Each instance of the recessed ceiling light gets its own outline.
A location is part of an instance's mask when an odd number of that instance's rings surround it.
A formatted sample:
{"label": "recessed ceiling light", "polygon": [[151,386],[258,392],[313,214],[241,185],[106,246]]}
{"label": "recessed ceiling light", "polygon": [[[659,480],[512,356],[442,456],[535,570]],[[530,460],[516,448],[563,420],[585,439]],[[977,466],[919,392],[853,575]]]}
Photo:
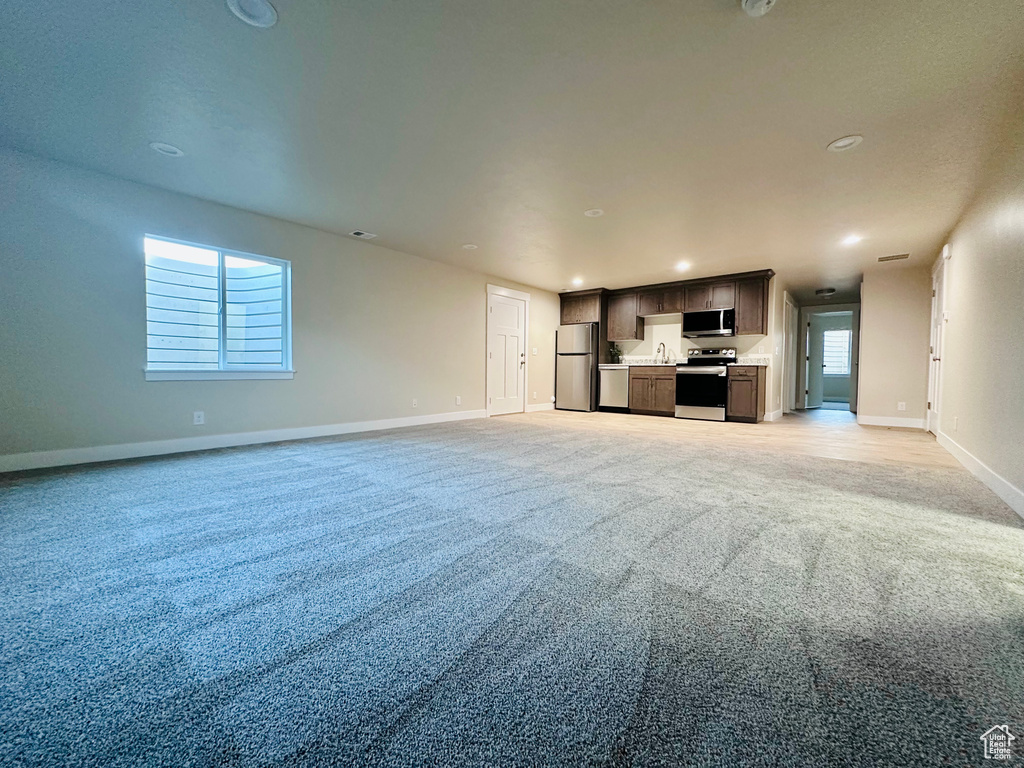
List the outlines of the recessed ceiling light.
{"label": "recessed ceiling light", "polygon": [[172,157],[181,157],[185,154],[181,149],[173,145],[161,142],[153,142],[148,145],[151,149],[165,156]]}
{"label": "recessed ceiling light", "polygon": [[850,247],[859,243],[863,240],[862,236],[854,234],[850,234],[842,240],[842,245]]}
{"label": "recessed ceiling light", "polygon": [[583,283],[583,279],[579,277],[572,279],[572,282],[573,286],[581,286]]}
{"label": "recessed ceiling light", "polygon": [[675,265],[675,269],[680,272],[687,271],[691,266],[689,262],[684,261],[680,261]]}
{"label": "recessed ceiling light", "polygon": [[588,217],[599,217],[604,215],[604,211],[598,208],[594,208],[585,211],[584,215]]}
{"label": "recessed ceiling light", "polygon": [[461,246],[463,250],[475,250],[479,248],[476,244],[468,243]]}
{"label": "recessed ceiling light", "polygon": [[750,16],[756,18],[762,17],[770,11],[775,4],[776,0],[741,0],[741,6],[746,13]]}
{"label": "recessed ceiling light", "polygon": [[827,145],[827,150],[831,152],[843,152],[851,149],[859,145],[863,140],[863,136],[859,135],[851,135],[839,138]]}
{"label": "recessed ceiling light", "polygon": [[227,6],[235,16],[246,23],[259,28],[268,28],[273,26],[277,23],[278,15],[273,5],[267,0],[227,0]]}
{"label": "recessed ceiling light", "polygon": [[830,298],[836,293],[836,289],[832,288],[823,288],[815,291],[816,296],[819,296],[825,298]]}

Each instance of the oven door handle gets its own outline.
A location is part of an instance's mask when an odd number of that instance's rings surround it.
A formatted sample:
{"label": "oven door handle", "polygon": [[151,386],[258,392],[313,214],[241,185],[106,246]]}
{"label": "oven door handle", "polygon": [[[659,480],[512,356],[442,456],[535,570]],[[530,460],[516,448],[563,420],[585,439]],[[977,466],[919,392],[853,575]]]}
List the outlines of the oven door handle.
{"label": "oven door handle", "polygon": [[727,368],[723,366],[686,366],[684,367],[677,367],[677,374],[715,374],[719,376],[727,376]]}

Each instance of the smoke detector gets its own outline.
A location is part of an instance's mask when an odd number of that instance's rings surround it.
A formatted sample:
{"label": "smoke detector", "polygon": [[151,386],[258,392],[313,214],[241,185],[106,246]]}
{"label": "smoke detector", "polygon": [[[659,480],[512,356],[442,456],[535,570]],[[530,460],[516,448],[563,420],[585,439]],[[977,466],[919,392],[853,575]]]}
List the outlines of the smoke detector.
{"label": "smoke detector", "polygon": [[373,239],[377,237],[377,235],[365,231],[359,230],[355,230],[348,233],[349,235],[357,238],[366,240]]}
{"label": "smoke detector", "polygon": [[748,16],[757,18],[766,15],[774,6],[777,0],[741,0],[741,6]]}

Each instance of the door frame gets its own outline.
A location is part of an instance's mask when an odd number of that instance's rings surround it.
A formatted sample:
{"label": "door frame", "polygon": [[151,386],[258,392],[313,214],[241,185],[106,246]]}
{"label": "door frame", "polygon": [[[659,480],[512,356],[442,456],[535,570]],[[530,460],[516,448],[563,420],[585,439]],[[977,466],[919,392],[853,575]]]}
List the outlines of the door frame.
{"label": "door frame", "polygon": [[942,391],[941,370],[944,336],[943,327],[946,317],[947,272],[945,263],[948,246],[946,246],[931,270],[932,284],[932,293],[930,323],[930,338],[928,404],[926,415],[926,430],[937,436],[941,427],[941,399]]}
{"label": "door frame", "polygon": [[799,358],[799,315],[798,308],[788,291],[783,291],[784,305],[783,324],[784,332],[783,355],[783,368],[784,374],[783,385],[783,414],[794,412],[797,406],[797,362]]}
{"label": "door frame", "polygon": [[797,389],[796,400],[798,409],[803,410],[807,409],[807,396],[806,392],[808,383],[807,358],[808,354],[807,339],[808,324],[811,315],[852,311],[852,337],[851,384],[850,403],[851,413],[856,413],[857,403],[859,396],[859,368],[861,303],[828,304],[798,307],[799,321],[797,337],[798,347],[796,366],[797,376]]}
{"label": "door frame", "polygon": [[531,297],[529,293],[516,290],[488,283],[486,287],[487,298],[485,305],[486,322],[485,327],[485,409],[489,418],[492,414],[491,409],[490,375],[491,357],[490,341],[491,337],[491,296],[496,295],[521,300],[525,302],[523,347],[525,354],[524,359],[522,388],[523,396],[523,408],[522,412],[526,412],[528,400],[526,394],[528,390],[530,360],[529,331],[530,325],[529,321]]}

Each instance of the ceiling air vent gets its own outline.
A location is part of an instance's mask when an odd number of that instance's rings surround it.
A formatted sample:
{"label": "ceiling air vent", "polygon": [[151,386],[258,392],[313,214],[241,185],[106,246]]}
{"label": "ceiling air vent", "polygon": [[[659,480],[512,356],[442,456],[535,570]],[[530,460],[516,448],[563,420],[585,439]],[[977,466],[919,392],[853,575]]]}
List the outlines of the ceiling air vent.
{"label": "ceiling air vent", "polygon": [[878,262],[888,262],[893,261],[904,260],[908,259],[910,255],[908,252],[904,254],[899,254],[888,256],[878,258]]}
{"label": "ceiling air vent", "polygon": [[374,234],[360,230],[355,230],[348,233],[351,236],[361,239],[367,240],[376,238],[378,235]]}

